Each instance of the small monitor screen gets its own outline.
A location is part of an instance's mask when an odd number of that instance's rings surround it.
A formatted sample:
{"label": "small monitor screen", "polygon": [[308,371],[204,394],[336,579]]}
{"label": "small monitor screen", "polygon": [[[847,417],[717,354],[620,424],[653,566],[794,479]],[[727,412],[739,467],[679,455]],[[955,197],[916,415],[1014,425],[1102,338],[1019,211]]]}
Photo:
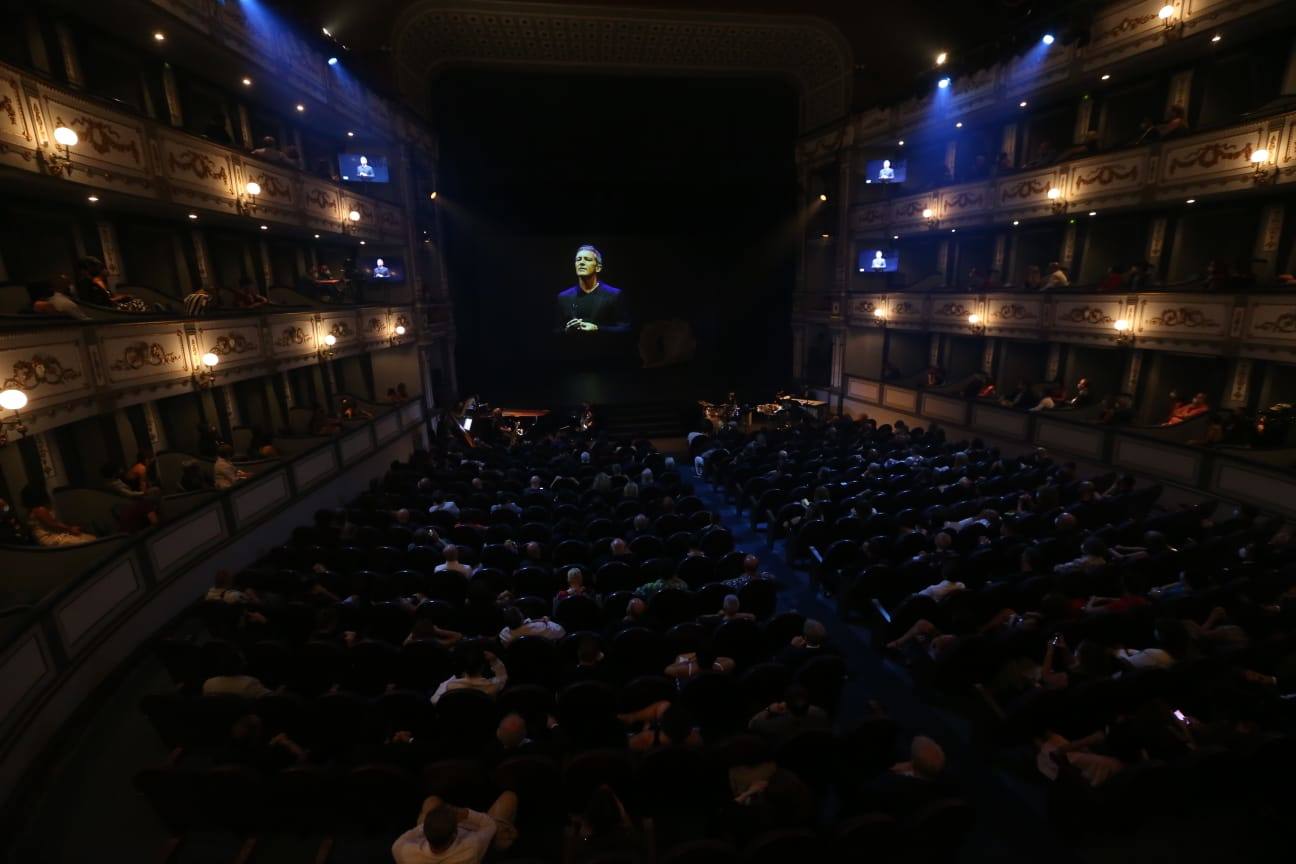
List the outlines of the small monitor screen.
{"label": "small monitor screen", "polygon": [[367,281],[374,282],[402,283],[405,279],[403,260],[395,257],[369,257],[358,259],[357,264],[359,275]]}
{"label": "small monitor screen", "polygon": [[858,270],[862,273],[884,273],[897,272],[899,261],[899,255],[897,250],[866,248],[860,250],[858,260]]}
{"label": "small monitor screen", "polygon": [[905,183],[906,165],[905,160],[878,159],[867,162],[865,182],[870,184],[883,183]]}
{"label": "small monitor screen", "polygon": [[362,183],[385,183],[389,182],[388,164],[385,156],[349,153],[339,153],[338,158],[340,175],[343,181]]}

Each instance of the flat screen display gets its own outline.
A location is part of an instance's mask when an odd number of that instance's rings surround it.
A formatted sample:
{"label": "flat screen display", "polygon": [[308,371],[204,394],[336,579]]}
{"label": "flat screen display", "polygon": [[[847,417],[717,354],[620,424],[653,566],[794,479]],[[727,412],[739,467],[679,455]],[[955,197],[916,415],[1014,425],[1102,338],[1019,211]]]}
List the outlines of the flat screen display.
{"label": "flat screen display", "polygon": [[899,263],[899,252],[894,250],[866,248],[860,250],[858,260],[858,270],[862,273],[888,273],[897,271]]}
{"label": "flat screen display", "polygon": [[872,184],[904,183],[906,176],[906,164],[904,160],[879,159],[867,161],[865,182]]}
{"label": "flat screen display", "polygon": [[389,171],[386,157],[375,155],[348,153],[339,153],[338,158],[340,176],[343,181],[359,183],[389,183]]}
{"label": "flat screen display", "polygon": [[359,275],[367,281],[377,283],[404,283],[405,277],[403,259],[394,257],[369,257],[356,260]]}

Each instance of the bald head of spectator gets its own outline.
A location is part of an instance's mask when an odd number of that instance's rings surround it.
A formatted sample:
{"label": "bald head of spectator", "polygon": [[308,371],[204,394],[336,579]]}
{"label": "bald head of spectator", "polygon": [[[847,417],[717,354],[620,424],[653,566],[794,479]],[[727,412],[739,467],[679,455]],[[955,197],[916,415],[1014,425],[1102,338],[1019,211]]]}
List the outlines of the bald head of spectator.
{"label": "bald head of spectator", "polygon": [[624,556],[629,554],[629,547],[626,541],[622,538],[613,538],[610,544],[610,551],[613,556]]}
{"label": "bald head of spectator", "polygon": [[405,508],[401,508],[394,513],[397,524],[404,525],[409,524],[411,512]]}
{"label": "bald head of spectator", "polygon": [[542,481],[540,475],[532,475],[529,482],[529,485],[532,490],[538,490],[542,489]]}
{"label": "bald head of spectator", "polygon": [[807,646],[814,647],[818,647],[823,644],[827,636],[826,629],[822,623],[814,619],[806,619],[803,626],[802,635]]}
{"label": "bald head of spectator", "polygon": [[1077,530],[1079,526],[1078,521],[1074,515],[1068,512],[1064,512],[1055,519],[1055,528],[1060,532],[1065,532],[1069,533]]}
{"label": "bald head of spectator", "polygon": [[526,741],[527,735],[527,728],[525,720],[520,714],[515,712],[508,714],[502,718],[497,728],[496,737],[505,750],[516,749]]}
{"label": "bald head of spectator", "polygon": [[535,541],[531,541],[526,544],[524,549],[526,557],[529,561],[538,562],[542,560],[543,552],[540,542]]}
{"label": "bald head of spectator", "polygon": [[651,527],[651,522],[649,518],[646,514],[640,513],[635,516],[633,522],[634,530],[638,533],[643,533],[649,531]]}
{"label": "bald head of spectator", "polygon": [[732,617],[740,612],[740,600],[738,596],[734,594],[728,594],[723,598],[722,605],[722,612],[725,617]]}
{"label": "bald head of spectator", "polygon": [[922,779],[933,780],[938,778],[943,773],[945,766],[945,754],[939,744],[929,737],[923,736],[916,736],[911,745],[911,762],[914,774]]}
{"label": "bald head of spectator", "polygon": [[759,562],[759,558],[753,554],[746,554],[743,560],[743,570],[745,576],[754,577],[758,574]]}

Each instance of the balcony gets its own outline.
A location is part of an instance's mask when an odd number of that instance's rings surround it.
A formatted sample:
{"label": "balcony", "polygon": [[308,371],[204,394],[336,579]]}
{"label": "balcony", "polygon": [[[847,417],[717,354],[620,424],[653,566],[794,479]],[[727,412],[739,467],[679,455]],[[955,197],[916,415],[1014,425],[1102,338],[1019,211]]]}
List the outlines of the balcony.
{"label": "balcony", "polygon": [[[283,165],[260,161],[246,153],[123,111],[0,63],[0,165],[42,184],[65,182],[77,184],[88,193],[113,193],[167,205],[179,205],[198,213],[244,216],[252,224],[277,225],[402,245],[408,242],[406,215],[400,207],[361,195],[332,181]],[[54,129],[67,126],[77,134],[78,144],[66,149],[54,142]],[[248,194],[248,183],[260,186],[257,195]],[[360,215],[358,221],[348,218],[352,210]]]}
{"label": "balcony", "polygon": [[[1296,359],[1296,294],[1212,294],[1186,293],[1090,294],[1080,293],[1008,294],[907,293],[849,295],[845,299],[845,320],[850,328],[884,328],[1008,338],[1172,350],[1176,352],[1288,360]],[[805,324],[824,323],[822,316],[804,311],[794,312],[794,321]]]}
{"label": "balcony", "polygon": [[419,332],[411,307],[362,306],[339,309],[277,312],[266,306],[259,313],[227,318],[161,319],[126,323],[58,321],[57,326],[13,332],[0,338],[0,389],[22,389],[29,399],[22,415],[30,434],[98,413],[102,404],[126,405],[170,396],[196,386],[195,377],[205,369],[201,360],[208,352],[217,356],[213,383],[223,384],[276,371],[413,342]]}

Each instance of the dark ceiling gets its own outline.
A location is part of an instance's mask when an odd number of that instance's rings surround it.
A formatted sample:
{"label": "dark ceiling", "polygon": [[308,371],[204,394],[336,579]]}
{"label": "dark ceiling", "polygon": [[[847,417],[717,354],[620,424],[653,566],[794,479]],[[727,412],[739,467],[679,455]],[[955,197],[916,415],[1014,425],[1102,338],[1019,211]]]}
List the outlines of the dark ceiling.
{"label": "dark ceiling", "polygon": [[[828,20],[839,29],[853,48],[855,67],[854,106],[860,108],[890,102],[912,95],[932,68],[935,53],[949,50],[952,64],[976,67],[1012,52],[1012,42],[1036,39],[1046,29],[1063,30],[1097,0],[836,0],[593,0],[583,3],[549,0],[549,5],[599,5],[615,7],[768,14],[812,15]],[[374,84],[390,88],[392,81],[387,47],[392,22],[409,0],[268,0],[310,31],[325,26],[351,50],[349,63]]]}

